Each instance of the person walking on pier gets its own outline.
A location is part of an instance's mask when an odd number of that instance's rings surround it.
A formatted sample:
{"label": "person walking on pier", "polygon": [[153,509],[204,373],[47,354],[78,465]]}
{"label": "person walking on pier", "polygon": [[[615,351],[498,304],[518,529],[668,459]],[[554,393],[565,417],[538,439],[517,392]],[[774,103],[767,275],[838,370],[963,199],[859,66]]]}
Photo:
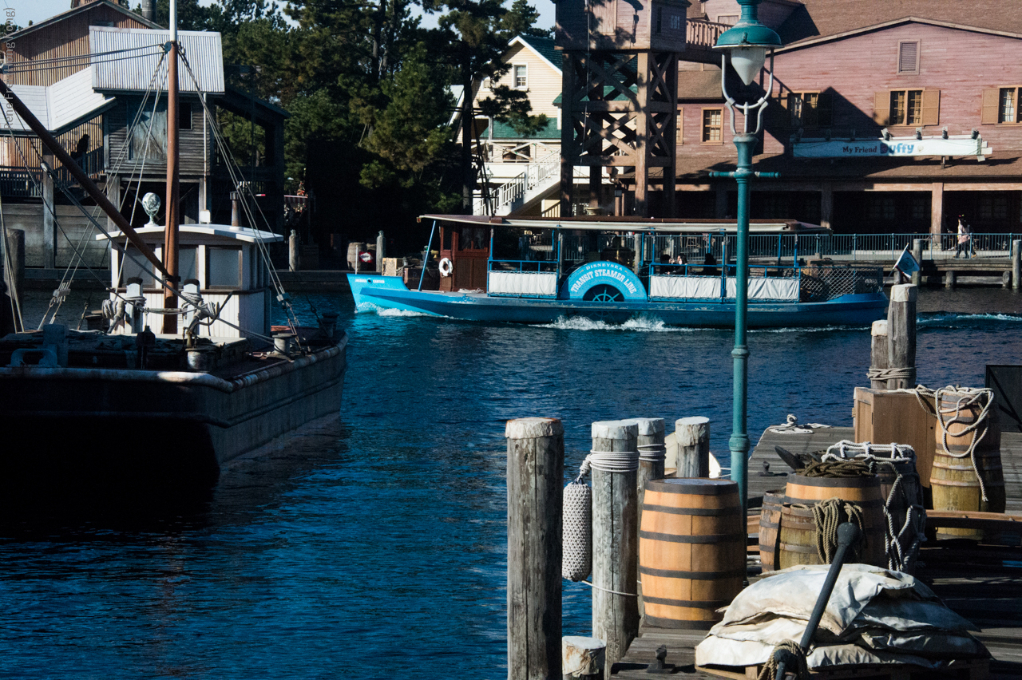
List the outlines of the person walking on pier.
{"label": "person walking on pier", "polygon": [[957,259],[960,253],[964,253],[966,259],[971,258],[970,247],[971,234],[963,215],[959,215],[957,234],[958,234],[957,245],[954,258]]}

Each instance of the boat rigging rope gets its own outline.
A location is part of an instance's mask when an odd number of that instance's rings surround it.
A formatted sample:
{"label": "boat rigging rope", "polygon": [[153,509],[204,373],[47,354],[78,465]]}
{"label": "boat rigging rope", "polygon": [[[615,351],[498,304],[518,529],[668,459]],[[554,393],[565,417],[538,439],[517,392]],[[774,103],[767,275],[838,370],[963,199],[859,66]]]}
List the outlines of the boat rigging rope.
{"label": "boat rigging rope", "polygon": [[[936,416],[941,429],[943,450],[947,456],[958,459],[969,458],[980,489],[982,501],[988,502],[985,483],[976,461],[975,451],[980,442],[987,436],[989,429],[988,419],[994,404],[994,392],[990,389],[949,386],[935,390],[930,390],[921,384],[914,389],[918,401],[925,410]],[[955,437],[962,437],[973,432],[973,436],[966,451],[961,453],[952,453],[948,447],[948,426],[967,422],[962,417],[962,410],[967,408],[969,416],[974,408],[979,408],[980,412],[972,423],[965,426]],[[942,409],[941,404],[945,395],[957,395],[954,408]],[[928,402],[929,397],[933,399],[932,407]]]}
{"label": "boat rigging rope", "polygon": [[806,653],[795,640],[786,640],[777,644],[771,653],[769,658],[761,668],[757,680],[775,680],[779,664],[783,658],[786,662],[786,673],[792,673],[797,680],[809,680],[810,676]]}

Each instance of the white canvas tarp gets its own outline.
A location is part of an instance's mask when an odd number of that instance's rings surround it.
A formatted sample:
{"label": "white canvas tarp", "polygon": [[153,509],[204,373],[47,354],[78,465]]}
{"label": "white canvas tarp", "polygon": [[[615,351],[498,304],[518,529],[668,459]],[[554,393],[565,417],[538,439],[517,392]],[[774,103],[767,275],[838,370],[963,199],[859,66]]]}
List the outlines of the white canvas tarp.
{"label": "white canvas tarp", "polygon": [[654,298],[701,299],[721,298],[721,282],[720,277],[690,276],[650,276],[650,295]]}
{"label": "white canvas tarp", "polygon": [[[817,631],[808,660],[811,668],[860,663],[907,663],[928,667],[939,665],[944,659],[987,656],[986,649],[967,632],[978,628],[947,608],[928,587],[907,574],[860,564],[848,564],[843,567]],[[696,664],[703,665],[748,666],[767,662],[775,645],[785,640],[800,640],[826,577],[828,566],[809,566],[803,565],[772,573],[740,593],[726,610],[724,618],[696,648]]]}
{"label": "white canvas tarp", "polygon": [[555,296],[557,292],[557,274],[553,272],[506,272],[490,271],[488,282],[488,292],[494,294],[529,296]]}
{"label": "white canvas tarp", "polygon": [[748,298],[755,300],[770,300],[797,301],[799,297],[799,280],[792,278],[764,278],[750,278],[748,285]]}

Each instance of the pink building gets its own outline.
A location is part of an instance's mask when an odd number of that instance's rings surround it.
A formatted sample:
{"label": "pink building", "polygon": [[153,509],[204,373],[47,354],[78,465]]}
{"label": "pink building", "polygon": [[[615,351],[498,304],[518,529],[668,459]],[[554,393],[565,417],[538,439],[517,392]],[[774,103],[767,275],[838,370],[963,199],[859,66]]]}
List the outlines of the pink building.
{"label": "pink building", "polygon": [[[764,0],[759,17],[779,32],[786,46],[775,53],[775,79],[756,170],[782,172],[782,180],[760,180],[754,185],[752,217],[794,218],[830,226],[839,233],[948,232],[963,213],[977,232],[1022,232],[1022,70],[1022,12],[1012,3],[989,0],[938,3],[931,0]],[[723,217],[735,214],[734,181],[708,179],[707,171],[732,169],[736,156],[727,111],[722,102],[719,66],[683,64],[679,76],[677,194],[678,215],[689,217]],[[735,0],[694,0],[688,17],[732,24],[739,11]]]}

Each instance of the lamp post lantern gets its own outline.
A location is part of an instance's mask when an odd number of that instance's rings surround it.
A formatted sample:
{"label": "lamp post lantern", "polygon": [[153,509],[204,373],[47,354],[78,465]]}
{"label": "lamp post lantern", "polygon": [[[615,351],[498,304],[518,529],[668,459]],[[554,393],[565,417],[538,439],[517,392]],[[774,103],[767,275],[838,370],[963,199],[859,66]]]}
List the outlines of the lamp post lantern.
{"label": "lamp post lantern", "polygon": [[[729,446],[731,454],[731,479],[737,482],[742,506],[742,523],[746,522],[748,479],[747,461],[750,444],[746,428],[748,348],[746,342],[750,182],[753,176],[772,177],[777,173],[757,173],[752,170],[752,157],[757,137],[762,128],[762,116],[772,90],[773,79],[772,50],[782,45],[780,37],[772,30],[758,21],[758,6],[761,0],[738,0],[742,12],[737,23],[719,37],[714,48],[722,51],[721,81],[737,153],[737,166],[734,172],[712,172],[710,177],[727,177],[736,179],[738,189],[735,318],[734,348],[732,352],[734,377],[733,392],[733,423]],[[763,68],[769,52],[771,59],[768,84],[757,102],[739,104],[727,93],[726,68],[729,54],[733,67],[745,85],[750,85]],[[738,134],[735,123],[735,107],[743,113],[743,132]],[[755,129],[750,132],[749,121],[753,114],[756,118]]]}

